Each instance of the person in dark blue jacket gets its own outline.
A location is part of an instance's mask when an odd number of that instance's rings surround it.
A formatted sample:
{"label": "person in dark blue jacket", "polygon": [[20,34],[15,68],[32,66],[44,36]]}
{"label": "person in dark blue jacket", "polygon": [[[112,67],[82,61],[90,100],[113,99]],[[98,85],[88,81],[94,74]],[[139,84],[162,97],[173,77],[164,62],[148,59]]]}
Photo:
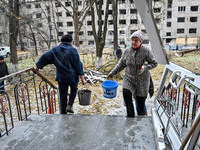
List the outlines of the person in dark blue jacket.
{"label": "person in dark blue jacket", "polygon": [[[66,114],[67,112],[74,113],[73,108],[74,99],[75,99],[77,91],[78,88],[77,88],[79,80],[79,75],[84,86],[86,83],[84,76],[83,65],[80,59],[78,52],[71,44],[72,40],[72,36],[70,35],[63,35],[61,39],[61,43],[57,46],[46,52],[42,55],[36,64],[36,70],[42,69],[45,66],[49,64],[54,64],[56,67],[56,81],[58,81],[60,96],[60,113],[62,114]],[[71,90],[69,96],[69,101],[67,105],[67,103],[68,89],[69,85]]]}
{"label": "person in dark blue jacket", "polygon": [[[6,76],[4,75],[9,75],[8,68],[6,64],[6,62],[4,62],[4,57],[2,56],[0,56],[0,78]],[[0,84],[0,92],[2,95],[6,93],[3,91],[5,91],[4,86],[4,81],[1,81]],[[1,87],[2,86],[4,87]]]}
{"label": "person in dark blue jacket", "polygon": [[122,54],[122,51],[119,45],[118,48],[116,51],[116,55],[118,59],[120,59]]}

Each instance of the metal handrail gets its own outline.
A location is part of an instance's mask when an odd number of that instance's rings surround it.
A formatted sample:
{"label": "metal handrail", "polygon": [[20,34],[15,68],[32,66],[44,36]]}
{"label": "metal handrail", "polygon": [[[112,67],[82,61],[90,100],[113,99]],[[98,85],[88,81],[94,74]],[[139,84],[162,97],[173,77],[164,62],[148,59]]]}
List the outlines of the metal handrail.
{"label": "metal handrail", "polygon": [[[5,84],[1,86],[0,87],[4,87],[4,91],[2,88],[0,91],[0,137],[4,136],[4,135],[9,133],[14,127],[14,123],[18,121],[20,121],[27,120],[28,116],[34,113],[34,114],[49,113],[53,113],[57,112],[57,106],[55,105],[59,104],[59,99],[58,101],[59,96],[56,96],[57,90],[58,92],[58,87],[56,86],[42,74],[32,67],[9,75],[4,77],[0,78],[0,82],[2,81],[9,81],[8,83]],[[17,117],[12,117],[16,115]],[[8,87],[10,88],[5,88]]]}

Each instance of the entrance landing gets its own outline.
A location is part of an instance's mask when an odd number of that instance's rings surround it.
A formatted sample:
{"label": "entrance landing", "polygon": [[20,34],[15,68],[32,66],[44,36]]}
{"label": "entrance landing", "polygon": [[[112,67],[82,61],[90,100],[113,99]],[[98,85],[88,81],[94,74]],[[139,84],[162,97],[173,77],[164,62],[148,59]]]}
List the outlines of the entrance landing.
{"label": "entrance landing", "polygon": [[24,150],[22,149],[30,150],[70,150],[68,149],[77,150],[108,150],[106,149],[113,150],[154,150],[156,149],[154,137],[153,132],[153,126],[151,117],[149,116],[144,117],[128,118],[124,116],[118,116],[96,115],[65,115],[56,114],[52,115],[45,115],[29,116],[28,120],[18,123],[8,136],[6,135],[0,138],[0,150]]}

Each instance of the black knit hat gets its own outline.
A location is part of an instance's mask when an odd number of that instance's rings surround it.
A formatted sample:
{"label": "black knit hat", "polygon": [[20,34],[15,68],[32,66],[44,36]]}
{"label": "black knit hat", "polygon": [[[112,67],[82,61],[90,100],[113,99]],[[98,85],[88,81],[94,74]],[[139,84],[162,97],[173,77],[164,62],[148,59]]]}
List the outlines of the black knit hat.
{"label": "black knit hat", "polygon": [[0,56],[0,60],[4,60],[4,57],[2,56]]}
{"label": "black knit hat", "polygon": [[61,42],[72,42],[72,40],[73,40],[71,35],[63,35],[61,39]]}

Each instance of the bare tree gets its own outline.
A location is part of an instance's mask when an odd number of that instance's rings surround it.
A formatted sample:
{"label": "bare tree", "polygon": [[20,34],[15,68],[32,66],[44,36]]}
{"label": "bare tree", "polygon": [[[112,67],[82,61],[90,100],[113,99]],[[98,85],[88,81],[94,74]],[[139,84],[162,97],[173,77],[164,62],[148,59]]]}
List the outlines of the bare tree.
{"label": "bare tree", "polygon": [[[96,0],[94,2],[94,3],[93,7],[91,7],[92,25],[93,34],[96,46],[96,54],[97,68],[100,68],[102,65],[102,54],[105,44],[106,35],[107,31],[107,27],[108,15],[109,4],[110,0],[107,0],[106,4],[106,8],[104,14],[105,14],[104,19],[103,21],[102,18],[102,10],[103,0],[98,1]],[[95,22],[96,21],[95,16],[95,15],[97,13],[98,23],[98,29],[96,29]],[[93,3],[92,0],[90,0],[91,5]],[[96,11],[97,12],[95,14],[95,9]]]}
{"label": "bare tree", "polygon": [[117,22],[118,10],[118,6],[117,8],[118,4],[118,0],[113,0],[112,3],[112,9],[113,9],[112,13],[113,17],[113,21],[114,35],[114,49],[115,51],[118,47],[118,29]]}
{"label": "bare tree", "polygon": [[17,43],[18,32],[19,24],[19,7],[20,3],[19,5],[19,0],[10,0],[8,1],[9,3],[9,11],[8,15],[9,19],[9,37],[11,54],[10,61],[10,68],[9,68],[11,73],[16,72],[19,70],[18,66],[17,49],[16,47]]}
{"label": "bare tree", "polygon": [[78,3],[80,1],[76,0],[67,0],[68,5],[71,7],[72,11],[72,13],[59,1],[61,0],[55,0],[60,3],[60,4],[66,11],[66,12],[70,14],[73,20],[74,26],[74,36],[75,46],[78,47],[79,47],[79,32],[81,29],[83,25],[83,22],[88,14],[89,11],[94,1],[95,0],[89,0],[92,2],[88,3],[87,2],[86,0],[81,10],[79,10]]}

